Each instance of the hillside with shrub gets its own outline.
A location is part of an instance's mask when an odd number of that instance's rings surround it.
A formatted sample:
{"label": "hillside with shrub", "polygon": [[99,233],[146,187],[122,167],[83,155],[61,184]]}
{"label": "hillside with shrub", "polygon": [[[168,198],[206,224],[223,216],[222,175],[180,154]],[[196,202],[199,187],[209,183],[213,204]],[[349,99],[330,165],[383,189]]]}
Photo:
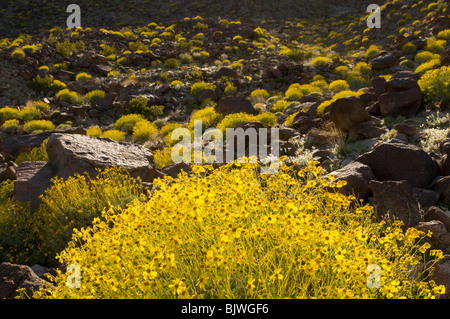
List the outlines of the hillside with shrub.
{"label": "hillside with shrub", "polygon": [[[312,298],[417,299],[450,298],[450,9],[447,1],[385,1],[381,6],[381,28],[368,28],[365,1],[142,1],[109,1],[105,4],[80,0],[82,28],[65,28],[68,2],[4,1],[0,4],[0,216],[0,278],[25,278],[0,294],[0,298],[253,299]],[[268,175],[262,158],[252,162],[249,145],[245,145],[247,159],[239,161],[236,149],[227,149],[226,134],[240,129],[258,132],[255,142],[260,148],[265,139],[279,144],[279,153]],[[215,163],[199,156],[209,148],[205,135],[215,135]],[[374,267],[380,270],[381,280],[375,288],[367,283]],[[79,269],[81,280],[76,290],[69,284]],[[186,163],[173,161],[181,152]],[[186,141],[180,132],[190,133]],[[232,163],[223,162],[231,154]]]}

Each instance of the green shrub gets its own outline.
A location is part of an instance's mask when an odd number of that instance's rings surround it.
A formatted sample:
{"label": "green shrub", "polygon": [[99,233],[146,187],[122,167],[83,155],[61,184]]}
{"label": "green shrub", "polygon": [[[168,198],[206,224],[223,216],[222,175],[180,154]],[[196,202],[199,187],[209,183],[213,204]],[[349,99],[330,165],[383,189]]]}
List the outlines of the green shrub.
{"label": "green shrub", "polygon": [[253,101],[258,102],[263,102],[267,100],[268,97],[269,99],[270,94],[264,89],[256,89],[251,92],[250,97]]}
{"label": "green shrub", "polygon": [[349,84],[344,80],[338,80],[331,82],[329,85],[329,90],[333,92],[337,92],[350,89],[349,88]]}
{"label": "green shrub", "polygon": [[20,126],[20,124],[18,120],[16,119],[11,119],[13,120],[8,120],[3,123],[0,127],[2,129],[3,133],[12,135],[17,133],[17,131]]}
{"label": "green shrub", "polygon": [[280,112],[284,112],[286,108],[289,104],[291,102],[284,100],[280,100],[276,102],[275,102],[272,107],[270,111],[273,113]]}
{"label": "green shrub", "polygon": [[55,125],[50,121],[46,120],[33,120],[24,124],[23,129],[25,133],[30,134],[36,131],[50,131],[55,129]]}
{"label": "green shrub", "polygon": [[108,131],[104,131],[100,137],[103,138],[108,138],[113,140],[119,142],[125,139],[126,135],[126,132],[124,132],[117,130],[106,130]]}
{"label": "green shrub", "polygon": [[202,51],[198,52],[193,52],[192,57],[193,55],[193,58],[201,63],[205,63],[208,59],[210,56],[211,55],[207,52],[205,51]]}
{"label": "green shrub", "polygon": [[133,128],[133,137],[136,142],[146,142],[152,139],[158,134],[158,130],[156,126],[148,121],[147,120],[143,120],[136,123]]}
{"label": "green shrub", "polygon": [[440,40],[433,37],[427,39],[427,43],[425,47],[425,50],[437,54],[443,52],[447,43],[447,41],[445,40]]}
{"label": "green shrub", "polygon": [[172,69],[179,68],[180,64],[178,60],[174,58],[168,58],[164,63],[164,67],[170,69]]}
{"label": "green shrub", "polygon": [[418,83],[424,97],[424,100],[428,103],[434,103],[442,101],[450,101],[450,67],[446,66],[440,67],[442,68],[427,71],[420,79]]}
{"label": "green shrub", "polygon": [[435,54],[428,51],[421,51],[416,54],[414,58],[414,61],[419,62],[427,62],[434,59],[440,59],[440,55],[439,54]]}
{"label": "green shrub", "polygon": [[56,94],[56,97],[61,100],[77,105],[81,104],[83,100],[82,99],[77,93],[77,92],[70,91],[69,89],[63,89]]}
{"label": "green shrub", "polygon": [[26,152],[19,154],[17,158],[15,159],[15,163],[19,165],[23,162],[28,161],[48,161],[48,157],[46,147],[48,140],[48,138],[42,142],[40,146],[36,147],[32,149],[28,152]]}
{"label": "green shrub", "polygon": [[367,59],[371,59],[378,55],[381,51],[381,49],[376,45],[372,45],[366,50],[365,54],[365,58]]}
{"label": "green shrub", "polygon": [[267,112],[266,113],[262,113],[255,116],[245,113],[236,113],[230,114],[224,117],[222,121],[216,127],[221,130],[225,138],[227,128],[235,128],[239,125],[248,122],[252,122],[257,121],[261,122],[265,126],[273,126],[277,123],[277,119],[275,115],[271,113]]}
{"label": "green shrub", "polygon": [[401,66],[406,67],[410,69],[413,69],[415,66],[414,62],[408,59],[406,59],[402,61],[398,64]]}
{"label": "green shrub", "polygon": [[440,65],[441,61],[440,59],[432,59],[432,60],[422,63],[421,65],[416,68],[415,72],[418,73],[422,73],[427,71],[435,67]]}
{"label": "green shrub", "polygon": [[312,60],[311,63],[313,66],[320,67],[326,66],[328,64],[332,62],[331,58],[323,57],[319,56],[321,57],[317,57]]}
{"label": "green shrub", "polygon": [[223,115],[219,113],[216,112],[214,107],[206,107],[206,108],[193,112],[187,127],[189,130],[193,130],[194,126],[194,121],[199,120],[203,121],[202,122],[202,127],[203,131],[207,129],[212,127],[216,127],[219,122],[223,119]]}
{"label": "green shrub", "polygon": [[141,114],[129,114],[123,116],[116,121],[114,125],[116,128],[124,132],[131,132],[134,126],[137,122],[145,120],[145,117]]}
{"label": "green shrub", "polygon": [[207,89],[215,90],[216,88],[216,86],[214,84],[201,81],[202,82],[197,82],[191,85],[191,94],[196,95],[200,92]]}
{"label": "green shrub", "polygon": [[101,90],[95,90],[88,92],[85,96],[85,97],[88,101],[92,103],[97,102],[105,98],[106,94],[105,91]]}
{"label": "green shrub", "polygon": [[92,78],[93,77],[89,74],[85,72],[82,72],[76,75],[76,81],[81,82],[87,81],[88,80]]}
{"label": "green shrub", "polygon": [[89,136],[94,137],[100,137],[103,132],[99,127],[95,126],[93,127],[92,127],[88,129],[87,130],[86,134]]}
{"label": "green shrub", "polygon": [[447,30],[440,31],[437,36],[440,39],[446,40],[450,40],[450,29],[445,29]]}
{"label": "green shrub", "polygon": [[50,76],[46,76],[43,78],[39,75],[36,76],[36,77],[30,80],[27,84],[31,89],[38,91],[45,90],[49,89],[53,82],[53,78]]}
{"label": "green shrub", "polygon": [[17,49],[15,50],[11,53],[11,57],[15,60],[19,61],[24,59],[26,56],[25,52],[21,49]]}
{"label": "green shrub", "polygon": [[417,49],[417,48],[413,43],[409,42],[407,42],[402,46],[402,50],[405,54],[409,54],[412,55],[416,53]]}
{"label": "green shrub", "polygon": [[27,122],[30,121],[35,120],[39,120],[42,118],[42,114],[40,110],[38,108],[34,107],[24,107],[20,112],[20,118],[21,118]]}
{"label": "green shrub", "polygon": [[20,110],[17,109],[12,107],[2,107],[4,108],[0,108],[0,123],[2,123],[8,120],[17,119],[21,118],[20,117]]}

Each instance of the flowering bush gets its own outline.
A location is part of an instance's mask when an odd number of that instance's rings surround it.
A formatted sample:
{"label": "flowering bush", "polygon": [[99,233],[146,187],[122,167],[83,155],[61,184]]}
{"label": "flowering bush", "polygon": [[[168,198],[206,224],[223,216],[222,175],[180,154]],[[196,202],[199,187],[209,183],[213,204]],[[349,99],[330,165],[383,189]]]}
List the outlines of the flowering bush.
{"label": "flowering bush", "polygon": [[33,120],[24,124],[23,127],[24,132],[28,134],[32,133],[36,131],[50,131],[55,129],[55,125],[50,121],[46,120]]}
{"label": "flowering bush", "polygon": [[[437,297],[446,289],[431,282],[423,282],[409,276],[408,268],[421,262],[430,245],[420,243],[424,234],[413,228],[403,233],[398,223],[372,222],[373,207],[359,205],[350,197],[325,189],[343,186],[345,182],[334,183],[333,176],[325,177],[315,161],[296,174],[283,164],[278,174],[257,174],[257,164],[228,164],[215,171],[210,166],[194,167],[195,176],[179,175],[177,184],[170,176],[154,182],[155,188],[145,202],[134,201],[126,208],[111,208],[99,218],[94,218],[91,227],[75,230],[72,240],[57,258],[66,265],[75,264],[81,269],[81,284],[79,289],[71,289],[66,284],[70,273],[59,273],[54,279],[55,286],[42,289],[34,294],[35,298],[275,298],[418,298]],[[369,275],[367,269],[373,263],[381,268],[380,289],[370,289],[367,284]],[[443,252],[431,250],[430,255],[440,258]]]}
{"label": "flowering bush", "polygon": [[133,136],[136,142],[144,142],[148,141],[153,138],[158,134],[158,130],[156,126],[150,122],[146,120],[141,120],[143,121],[139,121],[134,125],[133,130]]}
{"label": "flowering bush", "polygon": [[444,66],[438,69],[428,71],[422,76],[418,82],[420,88],[424,96],[425,101],[430,103],[442,101],[450,101],[450,67]]}

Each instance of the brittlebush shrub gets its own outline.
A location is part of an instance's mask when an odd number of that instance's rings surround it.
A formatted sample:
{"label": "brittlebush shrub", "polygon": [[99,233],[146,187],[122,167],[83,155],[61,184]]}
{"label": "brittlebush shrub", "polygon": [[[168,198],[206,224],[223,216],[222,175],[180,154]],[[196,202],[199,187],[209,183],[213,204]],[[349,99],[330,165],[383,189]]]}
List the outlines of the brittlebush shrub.
{"label": "brittlebush shrub", "polygon": [[158,130],[156,126],[152,123],[146,120],[144,120],[136,123],[133,128],[133,137],[136,142],[146,142],[154,138],[155,138],[158,133]]}
{"label": "brittlebush shrub", "polygon": [[30,134],[37,131],[50,131],[55,129],[55,125],[50,121],[46,120],[33,120],[28,122],[23,125],[23,129],[25,133]]}
{"label": "brittlebush shrub", "polygon": [[123,207],[141,195],[141,181],[132,177],[122,168],[113,167],[98,171],[98,175],[93,178],[81,175],[77,175],[70,177],[65,181],[59,178],[53,180],[53,186],[47,190],[41,198],[42,203],[38,211],[34,213],[31,222],[34,232],[34,237],[37,243],[37,260],[55,264],[55,255],[63,250],[71,239],[73,230],[85,228],[91,224],[94,218],[100,217],[103,210],[111,205]]}
{"label": "brittlebush shrub", "polygon": [[274,126],[277,122],[277,117],[272,113],[267,112],[256,115],[253,115],[245,113],[236,113],[230,114],[224,117],[222,121],[216,127],[221,130],[225,137],[227,127],[228,128],[235,128],[239,125],[248,122],[261,122],[265,126]]}
{"label": "brittlebush shrub", "polygon": [[[126,209],[112,208],[93,221],[91,227],[75,231],[67,248],[58,255],[59,261],[67,265],[75,264],[81,269],[81,285],[79,289],[70,289],[67,284],[69,273],[59,273],[54,280],[56,285],[41,290],[34,294],[34,298],[216,298],[223,299],[251,298],[418,298],[437,297],[446,289],[431,282],[420,282],[408,277],[410,267],[422,262],[429,246],[420,242],[424,234],[413,228],[403,233],[398,224],[376,223],[372,221],[373,207],[357,205],[354,199],[333,191],[329,192],[324,188],[342,186],[345,182],[336,183],[323,175],[315,161],[296,174],[282,164],[277,174],[257,174],[257,164],[245,163],[234,169],[228,164],[215,171],[209,166],[194,167],[195,176],[179,175],[176,184],[171,177],[154,181],[155,188],[146,202],[133,202]],[[370,289],[367,284],[369,275],[366,269],[373,263],[381,268],[380,289]],[[433,250],[430,254],[441,258],[442,252]]]}
{"label": "brittlebush shrub", "polygon": [[423,95],[426,102],[431,103],[445,101],[450,101],[450,66],[443,66],[442,68],[427,71],[420,79],[418,83]]}

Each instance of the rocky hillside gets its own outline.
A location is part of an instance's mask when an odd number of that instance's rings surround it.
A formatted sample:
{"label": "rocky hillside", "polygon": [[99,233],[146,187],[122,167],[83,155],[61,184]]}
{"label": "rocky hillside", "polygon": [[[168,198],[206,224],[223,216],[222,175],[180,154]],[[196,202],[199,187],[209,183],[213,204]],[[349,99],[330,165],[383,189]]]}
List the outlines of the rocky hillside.
{"label": "rocky hillside", "polygon": [[[104,6],[90,1],[78,1],[82,9],[82,29],[65,29],[66,1],[50,4],[44,1],[3,1],[0,5],[0,109],[0,155],[1,209],[11,212],[17,203],[30,203],[30,212],[41,212],[42,196],[56,177],[66,179],[80,173],[97,176],[98,170],[115,165],[123,167],[131,176],[140,178],[143,189],[151,190],[156,179],[166,176],[176,177],[181,170],[192,173],[192,166],[173,162],[171,152],[176,142],[169,137],[174,129],[183,127],[193,131],[194,120],[203,120],[203,131],[209,128],[278,128],[280,151],[297,173],[312,160],[318,161],[330,178],[347,183],[339,192],[374,206],[374,221],[401,220],[403,232],[410,228],[432,233],[428,240],[431,247],[446,254],[438,264],[434,279],[450,291],[450,70],[450,9],[447,1],[387,1],[381,7],[381,29],[368,29],[365,1],[194,1],[109,1]],[[6,262],[24,264],[55,273],[55,255],[67,245],[71,233],[58,238],[63,246],[47,247],[45,253],[34,245],[48,237],[38,235],[32,246],[23,247],[24,238],[9,238],[8,226],[18,223],[7,214],[0,221],[0,262],[0,271],[7,273],[15,267]],[[75,225],[89,227],[94,216],[89,217]],[[17,272],[32,276],[24,266],[17,266]],[[3,297],[15,296],[15,289],[4,292]]]}

